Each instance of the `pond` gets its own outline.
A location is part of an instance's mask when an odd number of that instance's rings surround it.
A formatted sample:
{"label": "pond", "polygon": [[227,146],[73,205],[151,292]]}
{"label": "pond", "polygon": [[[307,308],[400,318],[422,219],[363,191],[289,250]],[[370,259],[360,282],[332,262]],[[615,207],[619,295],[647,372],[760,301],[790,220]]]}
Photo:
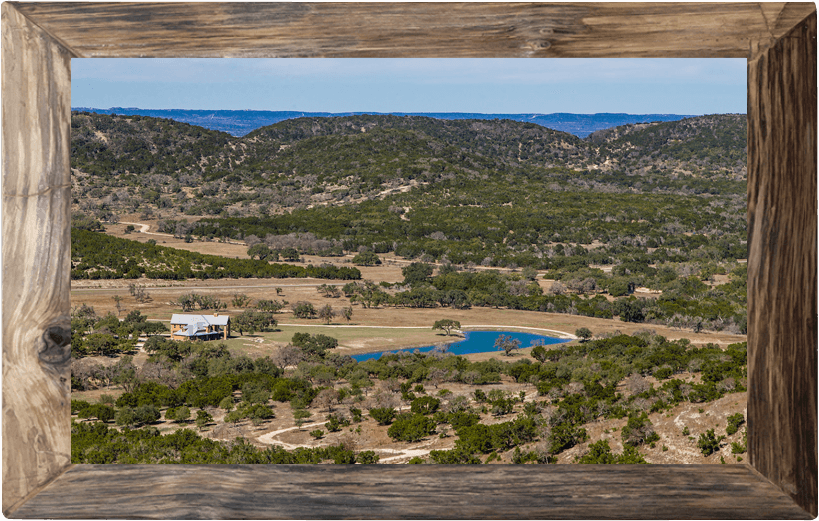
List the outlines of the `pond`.
{"label": "pond", "polygon": [[[512,331],[464,331],[465,339],[445,345],[446,352],[457,355],[461,355],[496,351],[495,342],[500,335],[510,336],[516,340],[520,340],[520,348],[527,348],[537,343],[545,345],[562,343],[570,341],[569,339],[551,337],[537,334]],[[384,354],[392,354],[404,352],[410,353],[419,352],[423,353],[432,351],[436,349],[442,349],[442,346],[431,345],[423,347],[401,349],[355,355],[351,357],[359,362],[378,358]]]}

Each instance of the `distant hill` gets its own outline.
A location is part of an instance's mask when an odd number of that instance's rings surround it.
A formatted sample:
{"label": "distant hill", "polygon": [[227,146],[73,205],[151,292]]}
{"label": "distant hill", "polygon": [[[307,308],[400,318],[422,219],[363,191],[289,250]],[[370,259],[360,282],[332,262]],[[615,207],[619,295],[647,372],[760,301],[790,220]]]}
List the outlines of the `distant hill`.
{"label": "distant hill", "polygon": [[[73,112],[71,121],[72,211],[109,222],[124,214],[155,223],[158,232],[202,237],[263,240],[272,249],[294,248],[331,255],[368,250],[412,259],[445,260],[459,265],[528,266],[540,269],[588,269],[589,265],[628,263],[617,276],[635,276],[658,262],[688,263],[680,273],[691,274],[690,265],[706,266],[717,259],[746,257],[746,117],[742,115],[712,115],[667,122],[625,125],[584,139],[529,122],[505,120],[444,120],[419,116],[366,115],[297,118],[262,127],[241,137],[165,118]],[[562,250],[564,244],[605,244],[605,251],[583,247]],[[713,309],[713,317],[725,316],[731,310]],[[685,310],[674,308],[680,316],[695,316]],[[581,282],[592,275],[586,272],[576,277]]]}
{"label": "distant hill", "polygon": [[444,120],[420,116],[367,115],[295,118],[257,129],[241,137],[165,118],[73,112],[71,127],[72,194],[83,209],[101,215],[151,209],[167,214],[199,216],[228,215],[246,217],[275,214],[309,207],[355,205],[370,200],[389,198],[398,207],[416,207],[428,191],[453,182],[461,193],[480,191],[496,183],[505,192],[527,179],[537,190],[612,193],[721,194],[744,202],[746,189],[746,117],[742,115],[713,115],[659,123],[627,125],[596,132],[584,139],[529,122],[505,120]]}
{"label": "distant hill", "polygon": [[566,132],[582,138],[596,131],[629,124],[675,121],[694,116],[673,114],[633,114],[615,113],[581,114],[564,113],[542,114],[529,113],[521,114],[448,113],[394,112],[389,114],[373,112],[349,112],[341,113],[284,111],[151,109],[113,107],[108,109],[76,107],[71,110],[103,114],[136,115],[170,119],[228,133],[234,136],[243,136],[256,129],[286,120],[304,117],[338,117],[367,114],[404,116],[408,115],[423,116],[443,120],[459,120],[468,119],[487,120],[506,119],[515,121],[532,123],[555,130]]}

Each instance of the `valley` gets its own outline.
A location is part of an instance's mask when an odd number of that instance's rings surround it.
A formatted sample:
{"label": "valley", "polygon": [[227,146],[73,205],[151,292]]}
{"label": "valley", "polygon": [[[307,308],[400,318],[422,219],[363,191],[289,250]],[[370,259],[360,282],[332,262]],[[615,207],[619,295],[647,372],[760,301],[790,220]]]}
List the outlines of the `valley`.
{"label": "valley", "polygon": [[[531,124],[507,121],[439,121],[418,117],[302,118],[266,127],[239,138],[164,119],[76,114],[72,120],[72,316],[73,462],[573,463],[577,462],[730,463],[742,460],[744,423],[745,327],[744,116],[712,116],[599,131],[584,140]],[[451,341],[432,326],[445,318],[467,329],[552,331],[573,341],[545,350],[531,346],[467,355],[393,355],[357,364],[348,355]],[[232,334],[224,343],[167,341],[159,325],[182,313],[230,315]],[[149,447],[137,454],[124,442]],[[166,435],[177,450],[163,449]]]}

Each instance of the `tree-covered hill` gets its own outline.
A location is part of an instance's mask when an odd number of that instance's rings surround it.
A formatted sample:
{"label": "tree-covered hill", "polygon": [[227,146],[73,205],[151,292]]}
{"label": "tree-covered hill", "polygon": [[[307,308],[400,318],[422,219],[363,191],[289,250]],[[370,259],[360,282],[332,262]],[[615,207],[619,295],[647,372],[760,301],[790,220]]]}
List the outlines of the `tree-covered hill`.
{"label": "tree-covered hill", "polygon": [[600,146],[600,154],[616,158],[621,169],[628,173],[656,169],[666,172],[682,171],[707,177],[725,177],[733,179],[745,179],[747,155],[747,119],[745,115],[728,114],[704,116],[663,123],[629,125],[595,132],[587,138],[590,142]]}
{"label": "tree-covered hill", "polygon": [[381,116],[367,115],[332,118],[302,118],[284,121],[255,131],[241,138],[173,121],[147,117],[73,113],[72,118],[72,152],[74,207],[104,219],[113,214],[138,212],[197,215],[244,216],[268,215],[310,206],[355,204],[401,190],[422,198],[431,185],[447,179],[477,183],[483,180],[512,181],[535,178],[543,190],[579,189],[596,192],[639,192],[744,194],[744,149],[745,121],[743,116],[712,116],[612,130],[609,134],[594,134],[587,140],[533,124],[506,120],[440,120],[417,116]]}
{"label": "tree-covered hill", "polygon": [[228,145],[231,136],[225,133],[206,129],[171,120],[137,116],[127,118],[89,113],[72,113],[71,132],[71,168],[105,179],[122,176],[177,172],[197,165],[200,159],[219,151]]}
{"label": "tree-covered hill", "polygon": [[[569,275],[592,266],[611,265],[619,274],[618,285],[638,282],[639,275],[669,268],[681,276],[699,275],[703,281],[717,273],[729,273],[746,254],[745,116],[711,116],[618,129],[583,140],[529,123],[479,120],[441,121],[423,117],[365,116],[291,119],[237,138],[183,124],[148,118],[74,114],[75,148],[97,146],[98,152],[73,157],[74,211],[108,221],[117,213],[141,213],[158,219],[159,231],[208,239],[227,237],[252,245],[262,242],[282,256],[284,249],[323,255],[365,251],[397,254],[403,258],[465,266],[522,267],[553,270],[568,279],[589,277]],[[137,141],[146,144],[135,152],[128,147]]]}

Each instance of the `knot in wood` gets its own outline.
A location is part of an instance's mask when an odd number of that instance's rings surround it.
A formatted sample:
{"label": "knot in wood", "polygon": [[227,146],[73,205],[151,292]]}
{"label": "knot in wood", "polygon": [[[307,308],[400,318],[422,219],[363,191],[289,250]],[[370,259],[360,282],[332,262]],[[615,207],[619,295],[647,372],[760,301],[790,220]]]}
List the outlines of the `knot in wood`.
{"label": "knot in wood", "polygon": [[41,362],[51,365],[59,365],[64,364],[70,360],[71,338],[71,334],[70,329],[62,326],[50,326],[44,332],[42,336],[42,343],[38,355]]}
{"label": "knot in wood", "polygon": [[528,42],[527,41],[527,46],[534,51],[538,51],[548,49],[551,45],[550,41],[544,40],[533,40]]}

